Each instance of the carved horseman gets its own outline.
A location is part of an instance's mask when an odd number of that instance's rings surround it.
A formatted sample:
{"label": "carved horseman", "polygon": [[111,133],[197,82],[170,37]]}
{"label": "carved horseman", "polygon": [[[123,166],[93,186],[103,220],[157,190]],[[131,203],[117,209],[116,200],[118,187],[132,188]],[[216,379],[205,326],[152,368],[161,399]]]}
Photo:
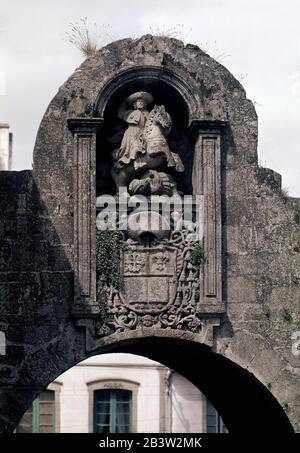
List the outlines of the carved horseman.
{"label": "carved horseman", "polygon": [[[124,134],[120,147],[113,152],[114,165],[112,175],[117,187],[127,187],[131,180],[135,178],[140,178],[145,171],[158,169],[163,165],[173,168],[178,171],[184,171],[182,163],[178,155],[170,152],[166,138],[171,129],[172,123],[170,116],[165,110],[164,106],[154,106],[150,113],[146,107],[153,102],[153,96],[149,93],[140,91],[130,95],[121,105],[117,116],[127,122],[128,127]],[[133,109],[127,108],[133,105]]]}

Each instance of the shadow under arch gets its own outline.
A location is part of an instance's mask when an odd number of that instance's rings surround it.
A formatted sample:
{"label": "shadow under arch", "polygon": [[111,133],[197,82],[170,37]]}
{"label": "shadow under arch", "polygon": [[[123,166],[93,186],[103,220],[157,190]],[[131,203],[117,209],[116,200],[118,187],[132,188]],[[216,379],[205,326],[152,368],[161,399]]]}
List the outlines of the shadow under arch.
{"label": "shadow under arch", "polygon": [[[148,332],[129,332],[117,333],[92,343],[86,343],[89,348],[88,352],[78,354],[75,361],[58,361],[57,365],[48,375],[48,379],[35,387],[31,384],[22,412],[16,413],[14,429],[34,399],[62,374],[84,360],[94,356],[115,353],[123,353],[134,354],[149,358],[162,364],[182,375],[199,389],[213,405],[221,416],[230,434],[248,433],[264,433],[275,432],[282,435],[295,432],[285,412],[277,400],[268,389],[251,373],[233,361],[218,353],[213,352],[211,348],[197,341],[197,336],[190,333],[184,338],[183,332],[176,336],[172,331],[163,330],[154,332],[149,327]],[[48,365],[44,361],[44,366]]]}
{"label": "shadow under arch", "polygon": [[169,337],[150,336],[127,338],[120,334],[119,341],[103,344],[89,353],[86,357],[83,357],[81,361],[92,356],[110,353],[127,353],[139,355],[157,361],[179,373],[196,386],[211,402],[222,417],[230,433],[268,432],[273,431],[283,434],[294,432],[291,424],[282,407],[271,393],[253,374],[222,355],[214,352],[208,347],[195,341]]}

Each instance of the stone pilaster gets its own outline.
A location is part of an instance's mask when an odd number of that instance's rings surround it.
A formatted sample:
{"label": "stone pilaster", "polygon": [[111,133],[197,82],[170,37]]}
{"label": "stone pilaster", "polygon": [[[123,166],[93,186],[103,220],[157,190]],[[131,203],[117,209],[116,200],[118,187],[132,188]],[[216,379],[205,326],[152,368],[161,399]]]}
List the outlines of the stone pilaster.
{"label": "stone pilaster", "polygon": [[101,118],[70,118],[68,121],[69,126],[73,133],[73,164],[74,186],[74,275],[74,306],[72,312],[79,315],[90,314],[97,310],[96,303],[96,261],[95,257],[96,249],[96,218],[95,205],[96,195],[95,191],[96,181],[96,139],[97,131],[101,128],[103,121]]}
{"label": "stone pilaster", "polygon": [[204,199],[204,235],[203,244],[205,261],[201,277],[201,286],[200,311],[209,312],[209,306],[218,304],[222,309],[222,235],[221,212],[221,139],[222,131],[226,126],[226,122],[195,121],[190,125],[190,133],[194,143],[194,158],[192,178],[193,192],[195,194],[203,195]]}

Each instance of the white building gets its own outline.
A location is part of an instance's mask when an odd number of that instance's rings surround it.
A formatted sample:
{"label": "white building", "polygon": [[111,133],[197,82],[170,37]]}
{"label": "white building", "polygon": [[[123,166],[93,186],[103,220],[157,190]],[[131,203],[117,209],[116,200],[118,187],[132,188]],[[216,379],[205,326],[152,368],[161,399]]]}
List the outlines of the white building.
{"label": "white building", "polygon": [[13,135],[9,130],[9,125],[5,123],[0,123],[0,171],[3,170],[11,170],[12,166],[12,143]]}
{"label": "white building", "polygon": [[222,421],[213,407],[196,387],[179,374],[158,363],[146,358],[130,354],[109,354],[91,357],[65,372],[40,395],[34,402],[31,409],[24,415],[17,430],[19,432],[51,432],[74,433],[103,432],[183,433],[220,432],[226,431]]}

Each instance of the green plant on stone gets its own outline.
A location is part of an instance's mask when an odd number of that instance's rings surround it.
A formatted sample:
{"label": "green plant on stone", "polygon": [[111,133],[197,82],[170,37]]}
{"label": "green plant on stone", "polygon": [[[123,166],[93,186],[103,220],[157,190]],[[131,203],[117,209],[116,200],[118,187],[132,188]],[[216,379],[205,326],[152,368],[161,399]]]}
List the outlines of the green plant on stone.
{"label": "green plant on stone", "polygon": [[91,27],[88,23],[88,17],[83,17],[78,21],[69,23],[69,29],[66,33],[66,40],[71,44],[75,46],[81,52],[83,56],[88,57],[93,56],[97,51],[100,47],[113,38],[110,33],[110,25],[102,24],[101,31],[96,23],[93,23]]}
{"label": "green plant on stone", "polygon": [[291,275],[291,280],[293,284],[298,285],[300,284],[300,275],[297,273]]}
{"label": "green plant on stone", "polygon": [[195,300],[198,302],[200,298],[200,292],[199,288],[196,288],[195,291]]}
{"label": "green plant on stone", "polygon": [[294,219],[295,223],[299,225],[300,223],[300,211],[296,211],[294,215]]}
{"label": "green plant on stone", "polygon": [[184,29],[184,25],[182,24],[177,24],[173,26],[169,27],[168,27],[164,24],[161,26],[156,26],[155,28],[149,27],[150,31],[153,36],[164,37],[171,38],[182,39],[182,37]]}
{"label": "green plant on stone", "polygon": [[108,289],[101,279],[98,279],[97,282],[97,300],[100,305],[106,303],[108,296]]}
{"label": "green plant on stone", "polygon": [[93,105],[92,103],[88,103],[85,107],[84,114],[87,115],[91,114],[93,111]]}
{"label": "green plant on stone", "polygon": [[279,193],[283,201],[286,202],[288,200],[289,196],[289,189],[284,187],[282,188],[281,188]]}
{"label": "green plant on stone", "polygon": [[289,322],[293,321],[291,320],[293,319],[291,314],[289,310],[288,309],[284,309],[283,313],[283,317],[285,321]]}
{"label": "green plant on stone", "polygon": [[199,267],[204,261],[204,253],[201,244],[196,244],[192,250],[191,253],[191,261],[192,265]]}

